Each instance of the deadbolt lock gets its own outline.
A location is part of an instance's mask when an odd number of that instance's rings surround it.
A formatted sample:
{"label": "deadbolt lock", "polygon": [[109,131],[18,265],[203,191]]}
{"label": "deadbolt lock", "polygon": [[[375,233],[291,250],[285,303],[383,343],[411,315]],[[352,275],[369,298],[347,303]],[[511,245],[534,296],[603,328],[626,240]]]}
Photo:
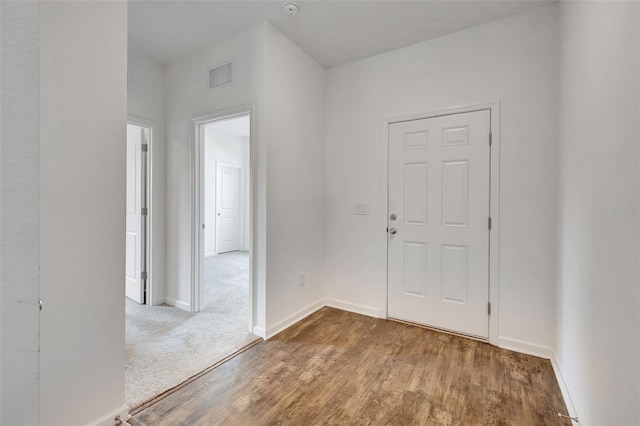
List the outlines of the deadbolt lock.
{"label": "deadbolt lock", "polygon": [[390,216],[390,220],[395,221],[397,219],[397,215],[395,214],[391,214]]}

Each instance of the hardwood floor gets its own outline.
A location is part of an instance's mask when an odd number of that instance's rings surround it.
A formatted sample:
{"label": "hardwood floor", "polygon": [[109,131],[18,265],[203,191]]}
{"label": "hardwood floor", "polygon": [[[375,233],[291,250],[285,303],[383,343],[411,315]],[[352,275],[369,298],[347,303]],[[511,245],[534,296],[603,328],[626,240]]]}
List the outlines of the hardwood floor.
{"label": "hardwood floor", "polygon": [[566,410],[550,361],[497,348],[487,344],[410,325],[363,316],[331,308],[323,308],[266,342],[261,342],[134,416],[135,424],[148,426],[171,425],[387,425],[571,425],[570,421],[557,417]]}

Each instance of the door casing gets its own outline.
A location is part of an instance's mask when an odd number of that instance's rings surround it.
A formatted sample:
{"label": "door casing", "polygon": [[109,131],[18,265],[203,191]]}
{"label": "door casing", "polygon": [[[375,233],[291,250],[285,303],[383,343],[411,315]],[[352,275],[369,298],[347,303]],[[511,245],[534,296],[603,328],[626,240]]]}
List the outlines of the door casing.
{"label": "door casing", "polygon": [[[394,123],[431,118],[447,115],[485,110],[490,110],[490,126],[492,138],[490,161],[490,215],[492,222],[489,240],[489,302],[491,306],[491,313],[489,317],[489,334],[488,343],[498,346],[499,342],[498,329],[499,307],[499,231],[500,227],[499,212],[499,199],[500,179],[499,175],[500,147],[500,101],[488,103],[447,108],[429,112],[390,118],[384,121],[383,151],[385,156],[384,169],[384,191],[387,205],[385,219],[385,228],[387,223],[389,199],[389,126]],[[388,264],[384,264],[387,271],[387,285],[385,289],[385,301],[383,313],[383,318],[388,318]],[[385,240],[388,248],[388,237],[385,232]]]}

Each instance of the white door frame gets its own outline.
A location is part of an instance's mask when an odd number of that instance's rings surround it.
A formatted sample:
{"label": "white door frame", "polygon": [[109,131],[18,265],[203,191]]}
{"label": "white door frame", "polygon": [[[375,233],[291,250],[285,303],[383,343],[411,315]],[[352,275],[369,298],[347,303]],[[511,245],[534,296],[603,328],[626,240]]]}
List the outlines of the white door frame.
{"label": "white door frame", "polygon": [[[500,182],[499,171],[500,149],[500,101],[490,102],[490,103],[449,108],[426,113],[395,117],[384,121],[384,152],[386,157],[385,166],[384,192],[386,196],[388,210],[389,191],[389,126],[394,123],[431,118],[452,114],[474,112],[484,110],[490,110],[490,129],[492,136],[492,141],[490,159],[490,216],[492,221],[489,240],[489,301],[491,308],[491,312],[489,316],[489,333],[488,342],[493,345],[498,346],[499,285],[499,229],[500,225],[499,216],[499,196]],[[387,266],[387,286],[386,290],[383,317],[387,319],[388,311],[388,263]],[[388,249],[388,236],[384,235],[387,241],[387,251]],[[385,225],[388,220],[388,211],[385,220]]]}
{"label": "white door frame", "polygon": [[144,230],[145,238],[145,263],[147,274],[145,304],[151,306],[158,305],[154,301],[154,297],[158,291],[154,288],[153,269],[153,213],[153,163],[154,139],[157,132],[157,123],[137,116],[127,115],[127,123],[149,129],[148,148],[146,166],[144,169],[146,172],[143,178],[146,182],[146,196],[143,204],[148,208],[148,212]]}
{"label": "white door frame", "polygon": [[253,333],[254,315],[254,297],[256,284],[255,257],[256,238],[254,234],[255,228],[255,208],[256,193],[255,182],[257,174],[257,162],[255,114],[255,104],[247,104],[221,110],[211,114],[197,117],[192,120],[192,138],[193,142],[192,167],[192,192],[191,197],[192,203],[191,286],[191,312],[195,313],[203,309],[204,303],[204,235],[203,220],[205,216],[204,207],[204,137],[203,126],[209,123],[236,117],[250,116],[250,136],[249,161],[250,165],[249,206],[245,206],[249,212],[249,241],[250,245],[249,292],[249,331]]}

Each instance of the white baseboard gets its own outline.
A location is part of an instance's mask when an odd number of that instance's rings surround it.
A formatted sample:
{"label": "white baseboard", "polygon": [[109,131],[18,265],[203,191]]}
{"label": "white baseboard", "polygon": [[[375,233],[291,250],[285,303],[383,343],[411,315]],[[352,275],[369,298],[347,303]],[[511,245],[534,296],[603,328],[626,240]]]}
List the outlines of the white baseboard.
{"label": "white baseboard", "polygon": [[363,305],[356,304],[336,299],[326,298],[324,301],[324,306],[331,307],[347,311],[372,317],[376,318],[380,318],[382,317],[380,309]]}
{"label": "white baseboard", "polygon": [[535,344],[521,340],[508,338],[499,336],[498,341],[498,347],[509,350],[546,359],[551,359],[554,354],[553,348]]}
{"label": "white baseboard", "polygon": [[253,326],[253,334],[264,339],[265,339],[266,333],[266,331],[264,327]]}
{"label": "white baseboard", "polygon": [[190,312],[191,312],[191,308],[189,303],[188,303],[171,298],[167,297],[164,298],[164,303],[170,306],[173,306],[185,311]]}
{"label": "white baseboard", "polygon": [[308,306],[284,319],[278,322],[271,327],[267,328],[266,333],[265,339],[268,339],[283,331],[287,328],[298,322],[311,314],[321,308],[325,306],[322,299]]}
{"label": "white baseboard", "polygon": [[151,305],[149,306],[158,306],[164,304],[166,304],[166,301],[164,297],[159,297],[154,300],[151,301]]}
{"label": "white baseboard", "polygon": [[254,327],[254,334],[265,339],[268,339],[283,331],[318,310],[325,306],[377,318],[381,318],[381,310],[371,307],[329,298],[323,298],[282,320],[270,327],[266,329],[259,327]]}
{"label": "white baseboard", "polygon": [[[568,413],[562,413],[567,414],[571,417],[575,417],[579,419],[581,426],[586,426],[586,424],[581,416],[578,408],[572,395],[571,388],[566,378],[558,361],[555,349],[550,360],[558,383],[566,406],[567,406]],[[573,422],[573,424],[578,424],[577,422]]]}
{"label": "white baseboard", "polygon": [[[524,341],[505,337],[498,337],[498,347],[550,360],[555,374],[564,400],[567,407],[568,413],[561,413],[570,415],[572,417],[579,417],[579,411],[571,395],[570,387],[562,372],[561,368],[558,362],[556,353],[553,348]],[[381,318],[381,310],[377,308],[352,303],[340,300],[330,298],[326,298],[318,301],[277,323],[266,330],[261,327],[254,327],[253,333],[258,336],[267,339],[272,337],[298,322],[319,309],[326,306],[372,317]],[[584,426],[584,421],[579,424]]]}
{"label": "white baseboard", "polygon": [[124,405],[118,408],[87,424],[87,426],[112,426],[116,425],[115,419],[118,415],[122,419],[123,423],[120,424],[123,426],[130,425],[126,421],[129,417],[129,409],[127,405]]}
{"label": "white baseboard", "polygon": [[210,257],[218,256],[217,255],[217,253],[213,252],[211,253],[205,253],[204,256],[205,258]]}
{"label": "white baseboard", "polygon": [[572,417],[576,417],[580,419],[580,426],[586,425],[579,414],[579,410],[572,396],[571,388],[562,371],[562,369],[557,359],[557,355],[554,348],[533,344],[529,342],[503,337],[498,337],[498,347],[550,360],[557,381],[561,391],[562,396],[567,407],[568,413],[561,413]]}

